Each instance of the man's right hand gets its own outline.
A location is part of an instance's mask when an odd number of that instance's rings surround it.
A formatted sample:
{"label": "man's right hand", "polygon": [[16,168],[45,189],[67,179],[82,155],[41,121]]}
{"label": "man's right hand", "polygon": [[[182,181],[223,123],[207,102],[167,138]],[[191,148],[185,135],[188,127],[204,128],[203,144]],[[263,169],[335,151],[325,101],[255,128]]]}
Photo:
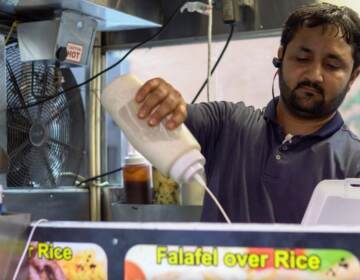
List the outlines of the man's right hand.
{"label": "man's right hand", "polygon": [[178,91],[161,78],[155,78],[148,81],[140,88],[135,97],[136,102],[141,103],[138,113],[138,117],[142,119],[149,118],[147,123],[151,126],[157,126],[162,120],[166,119],[165,125],[167,129],[174,129],[184,122],[187,116],[186,102]]}

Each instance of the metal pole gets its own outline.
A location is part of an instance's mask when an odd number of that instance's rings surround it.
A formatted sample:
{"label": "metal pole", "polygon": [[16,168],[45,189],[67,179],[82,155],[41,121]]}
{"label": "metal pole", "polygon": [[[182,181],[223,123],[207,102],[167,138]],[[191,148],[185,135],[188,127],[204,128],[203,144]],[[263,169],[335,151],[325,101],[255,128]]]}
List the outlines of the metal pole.
{"label": "metal pole", "polygon": [[[90,83],[90,103],[89,122],[90,128],[89,151],[89,173],[90,177],[96,176],[101,173],[101,105],[99,100],[101,91],[101,77],[99,77]],[[90,183],[90,216],[92,221],[97,221],[101,220],[101,179],[99,179]],[[102,67],[101,44],[101,33],[98,32],[96,35],[93,52],[92,61],[92,76],[100,72]]]}
{"label": "metal pole", "polygon": [[[107,137],[106,116],[106,111],[102,109],[101,112],[101,164],[101,172],[105,174],[108,170],[108,152]],[[103,50],[103,47],[102,49],[102,54],[101,52],[102,60],[102,69],[104,69],[107,67],[106,54]],[[106,87],[106,80],[104,75],[103,74],[102,83],[102,87]],[[108,181],[108,176],[104,177],[102,177],[102,182],[104,182]]]}

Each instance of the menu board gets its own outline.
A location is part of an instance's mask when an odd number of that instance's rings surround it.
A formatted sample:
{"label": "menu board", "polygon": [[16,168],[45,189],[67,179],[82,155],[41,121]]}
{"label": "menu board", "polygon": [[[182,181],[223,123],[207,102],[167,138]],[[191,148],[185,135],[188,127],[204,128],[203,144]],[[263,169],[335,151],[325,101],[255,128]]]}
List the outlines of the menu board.
{"label": "menu board", "polygon": [[333,228],[269,225],[264,226],[209,224],[175,224],[89,223],[49,223],[38,228],[29,249],[28,260],[30,279],[104,280],[109,279],[141,280],[150,279],[158,280],[165,279],[199,279],[203,280],[222,279],[360,279],[360,229]]}

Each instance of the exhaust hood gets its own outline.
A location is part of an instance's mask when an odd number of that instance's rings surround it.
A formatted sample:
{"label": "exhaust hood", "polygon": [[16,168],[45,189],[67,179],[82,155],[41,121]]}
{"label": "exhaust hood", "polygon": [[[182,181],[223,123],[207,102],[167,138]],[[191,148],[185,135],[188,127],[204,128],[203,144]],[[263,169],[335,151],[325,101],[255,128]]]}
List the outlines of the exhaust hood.
{"label": "exhaust hood", "polygon": [[159,27],[160,11],[160,5],[158,1],[138,0],[30,0],[0,0],[0,10],[12,17],[21,19],[24,21],[29,21],[49,19],[54,17],[58,11],[69,10],[75,11],[85,15],[93,17],[97,22],[97,31],[113,31]]}

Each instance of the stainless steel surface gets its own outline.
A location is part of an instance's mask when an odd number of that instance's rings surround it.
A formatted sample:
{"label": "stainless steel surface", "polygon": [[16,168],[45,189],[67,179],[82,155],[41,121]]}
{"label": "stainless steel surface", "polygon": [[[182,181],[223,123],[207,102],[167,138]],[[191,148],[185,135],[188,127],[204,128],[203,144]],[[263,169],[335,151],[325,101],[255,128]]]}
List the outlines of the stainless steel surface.
{"label": "stainless steel surface", "polygon": [[5,149],[0,146],[0,174],[4,174],[7,173],[9,166],[9,159],[7,154],[5,150]]}
{"label": "stainless steel surface", "polygon": [[[101,104],[99,100],[101,92],[102,78],[100,77],[92,81],[90,85],[90,111],[89,116],[90,120],[89,125],[90,136],[89,143],[89,176],[93,177],[101,174]],[[101,218],[101,186],[100,188],[101,178],[100,178],[89,183],[90,191],[90,205],[91,221],[99,221]],[[96,36],[92,59],[92,75],[99,73],[103,64],[101,50],[100,46],[101,42],[101,35],[99,32]]]}
{"label": "stainless steel surface", "polygon": [[60,47],[67,48],[68,55],[63,63],[73,65],[88,65],[90,58],[95,36],[96,22],[93,18],[71,11],[62,11],[60,18],[52,20],[28,22],[18,24],[17,30],[21,60],[22,62],[31,61],[45,60],[53,62],[57,61],[57,52]]}
{"label": "stainless steel surface", "polygon": [[307,4],[321,2],[318,0],[258,0],[257,3],[256,17],[259,22],[259,27],[262,29],[266,29],[281,28],[283,24],[292,11],[301,6]]}
{"label": "stainless steel surface", "polygon": [[[44,60],[55,60],[55,50],[59,25],[59,20],[49,20],[47,21],[31,22],[27,23],[19,24],[17,30],[20,53],[21,61]],[[44,36],[45,33],[48,36]]]}
{"label": "stainless steel surface", "polygon": [[[69,11],[63,11],[61,17],[61,21],[58,36],[58,47],[63,46],[67,47],[68,51],[68,55],[64,63],[74,63],[75,60],[80,60],[74,64],[83,65],[88,65],[90,60],[96,32],[96,27],[97,23],[93,18],[76,13]],[[71,48],[69,48],[69,43],[81,46],[82,52],[81,59],[78,59],[77,52],[71,52]],[[75,57],[71,55],[75,53]]]}
{"label": "stainless steel surface", "polygon": [[[266,30],[280,29],[288,16],[295,8],[305,4],[319,2],[318,0],[256,0],[253,8],[246,6],[242,6],[240,20],[235,26],[235,31],[234,38],[238,33],[249,32],[259,32],[261,35],[266,36]],[[208,25],[208,20],[206,16],[194,13],[184,13],[177,15],[166,30],[152,41],[165,41],[178,39],[178,45],[183,39],[196,38],[204,40],[207,35]],[[104,46],[110,49],[116,49],[123,48],[124,45],[142,41],[151,36],[157,30],[151,29],[140,30],[109,32],[105,34],[105,39]],[[229,33],[229,26],[223,23],[221,8],[221,1],[216,1],[213,13],[213,32],[214,36],[221,36]],[[162,1],[162,7],[163,19],[167,19],[174,10],[177,5],[179,5],[181,0],[174,0],[172,1]]]}
{"label": "stainless steel surface", "polygon": [[115,30],[120,30],[155,27],[158,26],[157,20],[160,19],[159,12],[160,6],[159,1],[137,0],[92,0],[30,0],[0,0],[0,10],[15,16],[20,19],[27,21],[34,19],[51,19],[55,13],[60,10],[73,10],[95,18],[98,22],[98,30],[102,31]]}
{"label": "stainless steel surface", "polygon": [[124,188],[117,186],[110,186],[102,188],[102,206],[103,220],[108,221],[151,222],[195,222],[200,221],[202,207],[200,206],[189,205],[185,206],[171,205],[165,205],[153,204],[149,205],[125,204],[125,193]]}
{"label": "stainless steel surface", "polygon": [[[101,174],[107,173],[109,171],[108,160],[108,145],[106,117],[107,113],[106,110],[101,110],[100,117],[101,128],[100,129],[100,148],[101,146],[100,155],[100,162]],[[101,55],[101,63],[102,61],[101,69],[105,69],[107,66],[106,56],[106,52],[102,50]],[[106,76],[105,74],[102,78],[102,87],[104,87],[106,82]],[[108,176],[105,176],[101,178],[103,182],[107,182],[109,181]],[[120,140],[116,140],[114,141],[118,141]]]}
{"label": "stainless steel surface", "polygon": [[63,187],[56,189],[31,189],[27,188],[15,189],[6,189],[4,192],[4,205],[7,211],[10,212],[30,213],[33,221],[41,218],[45,218],[49,220],[63,220],[86,221],[90,220],[89,191],[86,189],[82,189],[71,187]]}
{"label": "stainless steel surface", "polygon": [[165,205],[154,205],[156,204],[148,205],[128,204],[112,203],[110,212],[108,218],[110,221],[143,222],[196,222],[200,221],[202,206],[187,206]]}
{"label": "stainless steel surface", "polygon": [[[30,214],[9,214],[7,215],[0,215],[0,271],[1,279],[12,279],[14,273],[17,265],[20,258],[25,245],[27,228],[30,224]],[[27,279],[27,275],[25,270],[21,270],[20,274],[18,279]]]}
{"label": "stainless steel surface", "polygon": [[106,221],[110,220],[112,210],[111,209],[113,203],[124,203],[125,201],[125,195],[124,188],[117,186],[109,186],[102,188],[102,204],[101,202],[102,208],[102,220]]}
{"label": "stainless steel surface", "polygon": [[[6,154],[7,148],[7,110],[6,112],[7,104],[6,84],[5,59],[5,47],[4,36],[0,35],[0,149],[3,149]],[[0,185],[6,186],[6,176],[3,171],[0,171]],[[1,166],[4,162],[5,158],[4,154],[0,155],[0,169],[2,169]]]}

